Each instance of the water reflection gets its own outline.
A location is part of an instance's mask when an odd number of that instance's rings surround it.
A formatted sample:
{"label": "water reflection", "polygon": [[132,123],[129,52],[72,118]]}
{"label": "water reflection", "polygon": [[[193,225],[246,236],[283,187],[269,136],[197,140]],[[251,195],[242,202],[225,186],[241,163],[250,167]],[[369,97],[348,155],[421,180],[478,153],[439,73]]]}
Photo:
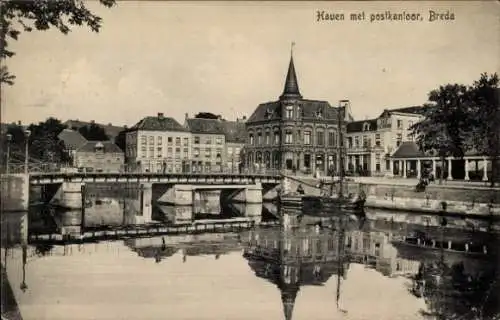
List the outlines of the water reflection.
{"label": "water reflection", "polygon": [[[366,222],[346,216],[319,218],[308,216],[299,211],[276,207],[269,204],[262,206],[227,205],[218,212],[201,214],[186,207],[157,207],[152,219],[166,224],[189,223],[201,219],[235,219],[254,216],[263,220],[280,218],[279,227],[258,226],[242,232],[185,234],[151,237],[143,236],[117,241],[63,245],[47,242],[28,241],[28,233],[43,231],[67,232],[81,227],[92,228],[114,225],[118,226],[145,223],[133,198],[100,203],[82,217],[81,212],[57,212],[44,208],[29,213],[2,215],[2,260],[24,319],[67,319],[70,306],[84,305],[80,319],[106,319],[112,314],[119,318],[161,319],[167,313],[181,318],[308,319],[337,319],[341,315],[351,319],[492,319],[499,314],[499,237],[486,221],[449,218],[444,226],[439,218],[376,211],[368,212]],[[111,299],[110,304],[103,304],[101,299]],[[232,301],[229,306],[221,301]]]}

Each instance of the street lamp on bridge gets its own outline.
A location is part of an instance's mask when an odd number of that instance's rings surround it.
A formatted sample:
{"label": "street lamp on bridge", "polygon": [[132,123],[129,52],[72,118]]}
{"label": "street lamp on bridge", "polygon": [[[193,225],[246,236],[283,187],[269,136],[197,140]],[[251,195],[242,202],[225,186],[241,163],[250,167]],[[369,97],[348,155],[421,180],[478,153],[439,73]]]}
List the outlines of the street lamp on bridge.
{"label": "street lamp on bridge", "polygon": [[25,166],[24,170],[26,175],[28,174],[28,166],[29,154],[28,150],[29,144],[29,139],[31,132],[30,130],[26,130],[24,131],[25,137]]}
{"label": "street lamp on bridge", "polygon": [[13,135],[8,133],[6,136],[7,138],[6,156],[6,174],[10,173],[9,172],[10,153],[10,146],[12,139]]}

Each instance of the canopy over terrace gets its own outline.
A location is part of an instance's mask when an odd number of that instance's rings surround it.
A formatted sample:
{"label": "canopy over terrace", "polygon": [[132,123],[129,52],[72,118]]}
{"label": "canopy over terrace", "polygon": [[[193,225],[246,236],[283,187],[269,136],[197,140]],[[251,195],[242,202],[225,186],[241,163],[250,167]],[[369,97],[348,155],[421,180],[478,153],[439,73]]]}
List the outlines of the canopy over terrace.
{"label": "canopy over terrace", "polygon": [[467,152],[462,159],[453,157],[446,157],[443,169],[441,166],[441,159],[437,156],[426,153],[420,150],[417,144],[413,141],[404,141],[400,145],[390,157],[390,173],[394,176],[398,176],[406,178],[412,177],[421,178],[424,167],[436,177],[440,176],[441,170],[444,170],[444,177],[449,180],[457,179],[470,180],[477,180],[488,181],[488,172],[491,172],[491,161],[485,156],[473,151]]}

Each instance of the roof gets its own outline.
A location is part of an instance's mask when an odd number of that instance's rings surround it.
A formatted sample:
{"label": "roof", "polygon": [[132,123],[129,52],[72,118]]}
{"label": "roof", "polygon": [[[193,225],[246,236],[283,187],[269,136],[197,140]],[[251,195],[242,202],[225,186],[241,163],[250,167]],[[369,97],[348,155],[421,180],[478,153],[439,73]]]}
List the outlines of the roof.
{"label": "roof", "polygon": [[416,143],[412,141],[406,141],[401,143],[401,144],[395,152],[393,153],[392,158],[407,158],[426,157],[425,153],[421,151]]}
{"label": "roof", "polygon": [[111,138],[112,138],[116,137],[119,133],[125,129],[127,127],[121,126],[117,126],[110,124],[112,123],[104,124],[92,122],[89,122],[77,120],[68,120],[64,123],[68,128],[72,129],[76,129],[77,130],[82,127],[89,126],[92,124],[96,125],[104,129],[105,133]]}
{"label": "roof", "polygon": [[[321,114],[321,119],[326,120],[338,120],[338,108],[331,106],[328,101],[317,100],[299,99],[297,102],[301,109],[302,115],[302,119],[318,119],[318,114]],[[260,104],[249,118],[247,122],[248,123],[263,121],[273,119],[277,120],[281,119],[281,113],[283,102],[281,101],[274,101]]]}
{"label": "roof", "polygon": [[246,139],[246,126],[244,122],[226,121],[222,121],[223,126],[225,135],[225,138],[226,142],[231,143],[245,143]]}
{"label": "roof", "polygon": [[404,113],[418,115],[424,115],[428,109],[428,107],[424,106],[410,106],[412,107],[407,107],[390,109],[386,109],[381,113],[379,117],[381,117],[388,113],[388,114],[395,113]]}
{"label": "roof", "polygon": [[83,145],[78,149],[75,151],[80,152],[95,152],[95,148],[98,147],[103,147],[103,152],[106,153],[123,153],[123,151],[115,144],[110,141],[89,141]]}
{"label": "roof", "polygon": [[[347,123],[347,133],[357,132],[370,131],[376,131],[377,129],[377,119],[368,119],[370,120],[356,121]],[[369,126],[366,131],[365,129],[365,123],[370,125]]]}
{"label": "roof", "polygon": [[61,131],[62,132],[58,135],[58,139],[64,142],[65,147],[69,149],[77,149],[86,143],[87,141],[79,132],[74,130],[69,129],[65,129]]}
{"label": "roof", "polygon": [[222,120],[216,119],[192,118],[188,118],[190,119],[186,119],[186,123],[189,129],[193,133],[216,134],[225,134],[225,127]]}
{"label": "roof", "polygon": [[281,98],[302,98],[299,88],[296,74],[293,60],[293,56],[291,56],[288,69],[287,75],[285,81],[284,90],[282,95]]}
{"label": "roof", "polygon": [[130,131],[138,130],[151,131],[166,131],[183,132],[187,132],[188,130],[180,124],[173,118],[169,117],[158,117],[148,116],[141,120],[130,129]]}

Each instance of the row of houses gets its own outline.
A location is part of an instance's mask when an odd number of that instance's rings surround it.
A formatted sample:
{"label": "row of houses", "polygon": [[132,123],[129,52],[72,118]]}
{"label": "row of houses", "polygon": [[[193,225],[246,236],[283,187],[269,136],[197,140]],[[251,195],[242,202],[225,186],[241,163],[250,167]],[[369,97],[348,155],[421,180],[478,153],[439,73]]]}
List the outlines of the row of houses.
{"label": "row of houses", "polygon": [[[110,141],[87,141],[77,130],[87,123],[71,120],[67,128],[59,134],[59,139],[63,141],[72,158],[72,166],[84,171],[110,172],[123,171],[162,172],[174,173],[179,172],[236,172],[241,169],[240,162],[240,155],[245,143],[245,118],[234,121],[228,121],[221,118],[191,118],[186,114],[185,123],[181,124],[171,117],[165,117],[163,113],[159,113],[155,116],[149,116],[142,119],[131,128],[125,128],[109,130],[103,126]],[[125,131],[125,141],[124,150],[120,149],[115,143],[116,138],[121,131]]]}
{"label": "row of houses", "polygon": [[186,114],[183,126],[172,117],[166,117],[163,113],[159,113],[155,116],[146,117],[133,126],[126,134],[125,158],[129,167],[134,170],[157,172],[237,172],[241,169],[240,158],[246,140],[245,118],[234,121],[228,121],[221,118],[214,119],[204,118],[191,118]]}

